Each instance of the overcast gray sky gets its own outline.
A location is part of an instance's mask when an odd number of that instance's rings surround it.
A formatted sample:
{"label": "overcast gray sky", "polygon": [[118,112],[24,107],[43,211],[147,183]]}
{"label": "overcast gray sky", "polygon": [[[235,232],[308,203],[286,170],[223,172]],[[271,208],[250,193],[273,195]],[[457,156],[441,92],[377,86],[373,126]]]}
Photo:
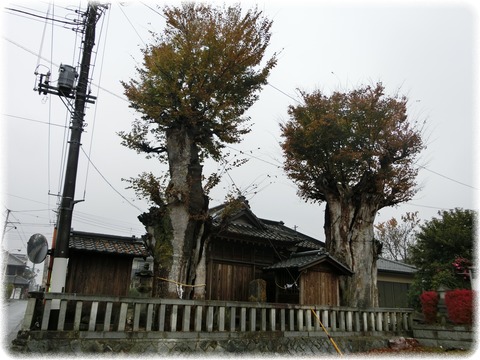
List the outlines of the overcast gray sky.
{"label": "overcast gray sky", "polygon": [[[274,21],[269,54],[279,52],[279,60],[257,102],[249,111],[253,127],[242,143],[230,147],[231,156],[243,154],[250,160],[246,165],[229,172],[211,194],[211,206],[222,203],[227,192],[236,186],[246,195],[255,214],[262,218],[284,221],[286,225],[323,241],[324,205],[307,204],[297,196],[295,185],[283,174],[279,124],[287,120],[287,107],[299,100],[297,88],[309,91],[319,88],[325,92],[348,91],[365,84],[383,82],[389,95],[399,92],[409,97],[411,119],[427,121],[426,140],[428,147],[421,156],[418,181],[421,188],[413,200],[397,207],[381,210],[377,220],[382,221],[409,212],[418,211],[422,220],[430,220],[441,209],[476,208],[479,190],[475,177],[477,161],[475,143],[477,108],[473,105],[478,97],[478,10],[471,1],[355,2],[338,1],[292,2],[264,1],[242,2],[245,8],[255,3]],[[56,23],[3,8],[2,16],[1,173],[2,226],[5,220],[6,209],[11,210],[4,244],[4,248],[25,253],[26,242],[33,233],[42,233],[51,241],[58,197],[61,189],[66,139],[65,125],[71,119],[59,97],[41,95],[33,91],[36,79],[34,72],[51,71],[53,80],[57,78],[59,64],[78,65],[80,40],[76,33]],[[150,31],[162,32],[165,20],[155,12],[156,3],[150,2],[113,2],[97,27],[100,38],[97,42],[92,91],[99,99],[87,109],[85,120],[88,125],[83,135],[76,199],[85,201],[75,205],[73,227],[77,230],[123,235],[141,235],[145,232],[136,217],[149,208],[145,201],[136,199],[134,194],[121,179],[132,177],[145,170],[159,174],[167,168],[120,145],[119,131],[128,130],[137,114],[129,108],[120,81],[135,77],[135,68],[142,60],[140,49],[151,41]],[[33,14],[71,21],[79,3],[62,1],[54,7],[43,1],[13,1],[3,6]],[[216,169],[217,165],[210,162],[205,165],[206,174]],[[161,1],[160,5],[175,3]]]}

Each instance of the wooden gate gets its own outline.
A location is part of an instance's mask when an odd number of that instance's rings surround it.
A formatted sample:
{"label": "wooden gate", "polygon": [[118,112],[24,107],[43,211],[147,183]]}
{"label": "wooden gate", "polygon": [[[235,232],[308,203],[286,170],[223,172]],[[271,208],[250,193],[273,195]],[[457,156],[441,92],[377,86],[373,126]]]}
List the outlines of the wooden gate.
{"label": "wooden gate", "polygon": [[210,266],[208,296],[210,300],[223,300],[248,301],[248,286],[251,281],[254,280],[254,273],[252,265],[236,264],[232,264],[213,262]]}
{"label": "wooden gate", "polygon": [[303,272],[300,278],[300,305],[311,304],[337,306],[339,305],[339,291],[338,276],[332,273],[321,271],[309,270]]}

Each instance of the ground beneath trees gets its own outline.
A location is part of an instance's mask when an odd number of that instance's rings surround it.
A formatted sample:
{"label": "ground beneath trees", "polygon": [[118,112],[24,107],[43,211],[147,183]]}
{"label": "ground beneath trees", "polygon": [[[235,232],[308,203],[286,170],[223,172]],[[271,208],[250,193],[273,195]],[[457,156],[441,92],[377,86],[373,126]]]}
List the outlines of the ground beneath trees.
{"label": "ground beneath trees", "polygon": [[395,356],[396,355],[404,357],[410,354],[415,355],[436,356],[467,356],[472,355],[472,351],[463,349],[453,348],[449,348],[426,346],[422,346],[415,338],[409,338],[400,337],[391,339],[386,347],[373,349],[369,351],[360,354],[363,355]]}
{"label": "ground beneath trees", "polygon": [[429,347],[419,345],[404,349],[393,349],[389,347],[374,349],[367,352],[354,355],[365,355],[372,356],[370,355],[387,356],[393,356],[397,355],[403,357],[407,354],[417,355],[434,356],[468,356],[472,355],[472,351],[468,350],[458,349],[446,349],[439,347]]}

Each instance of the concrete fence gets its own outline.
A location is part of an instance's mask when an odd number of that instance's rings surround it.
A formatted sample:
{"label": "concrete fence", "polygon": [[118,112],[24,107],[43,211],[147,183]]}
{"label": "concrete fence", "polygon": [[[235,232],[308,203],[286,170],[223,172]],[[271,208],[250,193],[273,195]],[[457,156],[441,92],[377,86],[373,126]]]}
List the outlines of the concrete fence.
{"label": "concrete fence", "polygon": [[222,333],[279,331],[300,332],[323,332],[320,321],[328,331],[353,332],[408,332],[412,330],[412,309],[388,309],[386,308],[361,309],[342,307],[314,306],[247,302],[183,300],[167,299],[95,296],[58,293],[36,293],[29,300],[22,328],[23,331],[67,331],[112,332],[155,332],[210,333],[217,332]]}

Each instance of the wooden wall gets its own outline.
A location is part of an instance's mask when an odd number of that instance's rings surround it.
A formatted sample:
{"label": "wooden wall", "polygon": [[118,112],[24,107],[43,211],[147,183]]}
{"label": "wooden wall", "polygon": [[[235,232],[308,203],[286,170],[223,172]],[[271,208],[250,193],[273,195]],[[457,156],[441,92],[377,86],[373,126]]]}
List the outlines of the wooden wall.
{"label": "wooden wall", "polygon": [[129,287],[132,268],[132,258],[125,256],[114,256],[91,252],[71,252],[68,265],[68,271],[66,283],[66,293],[72,293],[98,295],[127,296]]}
{"label": "wooden wall", "polygon": [[410,284],[406,283],[393,282],[381,281],[377,281],[378,293],[379,307],[394,307],[405,308],[409,307],[408,295]]}
{"label": "wooden wall", "polygon": [[[266,277],[262,270],[266,266],[273,264],[277,260],[274,255],[271,245],[230,240],[223,238],[217,238],[210,244],[207,261],[207,281],[206,298],[212,300],[223,300],[248,301],[248,285],[252,280]],[[267,292],[272,292],[271,297],[273,297],[273,288],[267,288]],[[267,300],[274,301],[270,299],[267,293]]]}
{"label": "wooden wall", "polygon": [[[303,272],[300,277],[297,270],[276,270],[275,274],[262,272],[263,268],[278,261],[277,257],[270,244],[251,243],[229,239],[216,238],[210,245],[207,262],[207,281],[206,298],[210,300],[223,300],[248,301],[248,285],[252,280],[260,278],[267,280],[267,302],[282,302],[339,306],[339,284],[337,272],[332,266],[326,263],[318,264]],[[296,280],[301,289],[293,288],[289,290],[279,288]],[[283,251],[279,245],[277,251]]]}
{"label": "wooden wall", "polygon": [[209,289],[207,289],[210,300],[223,300],[248,301],[248,284],[255,279],[253,268],[251,265],[237,264],[229,264],[216,262],[212,262],[209,268],[210,272],[209,280]]}
{"label": "wooden wall", "polygon": [[300,304],[305,305],[313,304],[318,305],[322,305],[339,306],[339,287],[338,276],[324,268],[316,267],[318,268],[311,268],[303,272],[302,273],[300,279]]}

